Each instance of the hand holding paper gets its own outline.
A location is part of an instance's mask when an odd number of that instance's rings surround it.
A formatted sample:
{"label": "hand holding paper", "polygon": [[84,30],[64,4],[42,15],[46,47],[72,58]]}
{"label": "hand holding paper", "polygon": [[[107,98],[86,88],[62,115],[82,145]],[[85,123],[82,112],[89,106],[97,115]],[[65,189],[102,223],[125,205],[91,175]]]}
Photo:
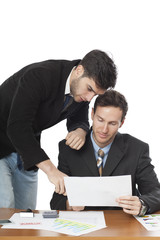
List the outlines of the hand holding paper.
{"label": "hand holding paper", "polygon": [[117,199],[116,200],[120,207],[122,207],[124,212],[129,213],[127,214],[137,215],[139,214],[141,206],[141,203],[138,197],[136,196],[122,196]]}

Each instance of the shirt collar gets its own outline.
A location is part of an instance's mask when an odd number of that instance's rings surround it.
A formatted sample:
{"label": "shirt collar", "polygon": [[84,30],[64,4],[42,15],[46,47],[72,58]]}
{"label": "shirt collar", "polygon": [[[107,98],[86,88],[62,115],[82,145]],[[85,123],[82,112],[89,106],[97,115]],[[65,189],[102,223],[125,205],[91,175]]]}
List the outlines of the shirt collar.
{"label": "shirt collar", "polygon": [[73,67],[67,79],[65,89],[65,95],[68,94],[70,94],[70,78],[73,71],[75,67]]}

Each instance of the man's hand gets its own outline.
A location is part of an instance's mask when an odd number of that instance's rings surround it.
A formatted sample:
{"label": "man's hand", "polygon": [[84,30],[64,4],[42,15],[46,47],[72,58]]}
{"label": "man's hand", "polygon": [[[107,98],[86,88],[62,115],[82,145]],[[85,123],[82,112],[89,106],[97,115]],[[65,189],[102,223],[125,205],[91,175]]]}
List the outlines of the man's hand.
{"label": "man's hand", "polygon": [[134,215],[138,215],[140,211],[141,207],[141,203],[138,197],[136,196],[121,196],[123,197],[118,197],[120,198],[116,199],[116,202],[118,202],[119,206],[122,207],[124,212],[130,214]]}
{"label": "man's hand", "polygon": [[72,206],[72,210],[75,211],[80,211],[84,210],[84,206]]}
{"label": "man's hand", "polygon": [[66,202],[66,210],[80,211],[84,210],[84,206],[70,206],[68,200]]}
{"label": "man's hand", "polygon": [[86,131],[80,128],[77,128],[77,129],[68,133],[66,137],[66,145],[68,145],[73,149],[78,150],[84,145],[85,141],[86,133],[87,135]]}
{"label": "man's hand", "polygon": [[67,175],[58,170],[49,159],[47,160],[42,162],[38,164],[37,163],[37,167],[41,169],[41,170],[47,174],[49,181],[55,185],[55,192],[57,193],[66,195],[66,192],[64,184],[64,177],[67,176]]}

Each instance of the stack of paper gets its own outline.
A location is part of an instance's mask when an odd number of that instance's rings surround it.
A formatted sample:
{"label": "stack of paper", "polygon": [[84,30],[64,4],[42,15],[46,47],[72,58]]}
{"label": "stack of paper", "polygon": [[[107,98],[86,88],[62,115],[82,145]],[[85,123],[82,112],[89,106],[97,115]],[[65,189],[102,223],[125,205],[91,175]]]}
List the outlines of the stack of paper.
{"label": "stack of paper", "polygon": [[78,236],[84,234],[86,234],[90,232],[104,228],[106,226],[103,212],[90,211],[88,212],[85,211],[81,212],[77,212],[65,211],[59,213],[59,218],[53,219],[47,219],[42,217],[42,214],[34,214],[34,217],[29,219],[30,218],[21,218],[19,213],[15,213],[10,219],[12,223],[4,224],[2,228],[19,229],[40,229],[52,231],[70,235]]}

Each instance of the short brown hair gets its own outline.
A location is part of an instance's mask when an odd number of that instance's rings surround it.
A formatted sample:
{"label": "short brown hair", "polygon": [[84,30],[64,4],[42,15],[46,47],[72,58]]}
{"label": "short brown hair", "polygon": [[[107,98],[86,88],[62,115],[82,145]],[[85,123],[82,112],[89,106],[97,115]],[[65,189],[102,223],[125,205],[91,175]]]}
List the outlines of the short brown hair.
{"label": "short brown hair", "polygon": [[114,62],[109,56],[108,54],[100,50],[95,49],[86,54],[82,60],[80,61],[79,65],[82,65],[84,69],[84,73],[83,77],[93,78],[97,86],[103,89],[114,88],[116,83],[117,75],[117,68]]}
{"label": "short brown hair", "polygon": [[128,104],[125,98],[122,94],[117,91],[113,90],[108,90],[102,95],[100,95],[96,98],[94,106],[94,114],[96,111],[97,106],[105,107],[108,106],[119,107],[122,111],[122,117],[121,121],[123,121],[127,113],[128,109]]}

